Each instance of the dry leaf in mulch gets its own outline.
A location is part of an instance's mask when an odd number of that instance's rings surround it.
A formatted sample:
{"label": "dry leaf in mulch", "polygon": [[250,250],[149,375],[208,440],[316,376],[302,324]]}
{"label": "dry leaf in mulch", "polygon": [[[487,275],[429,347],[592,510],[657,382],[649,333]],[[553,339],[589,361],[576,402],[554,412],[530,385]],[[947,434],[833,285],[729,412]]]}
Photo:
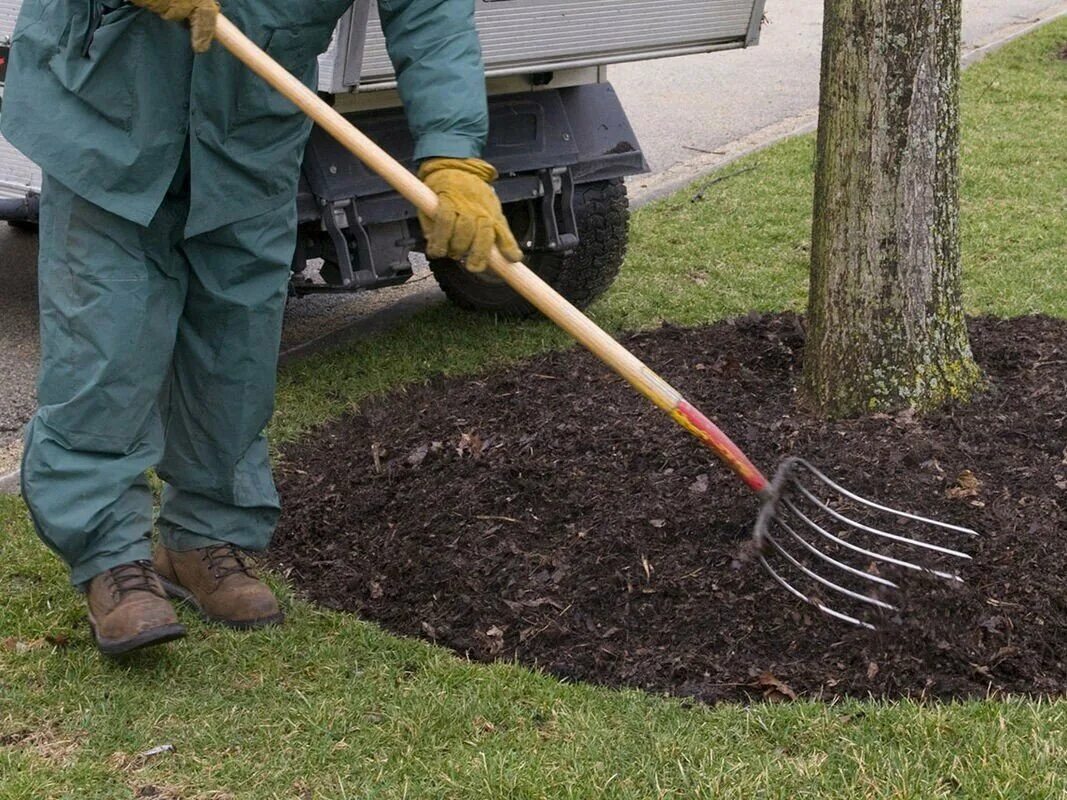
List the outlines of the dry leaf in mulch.
{"label": "dry leaf in mulch", "polygon": [[796,700],[798,696],[789,685],[780,680],[772,673],[768,671],[763,671],[757,678],[753,685],[762,691],[764,698],[771,701]]}
{"label": "dry leaf in mulch", "polygon": [[949,488],[946,492],[946,496],[950,499],[962,499],[973,498],[979,496],[980,492],[981,483],[971,470],[967,469],[962,471],[957,478],[957,485]]}

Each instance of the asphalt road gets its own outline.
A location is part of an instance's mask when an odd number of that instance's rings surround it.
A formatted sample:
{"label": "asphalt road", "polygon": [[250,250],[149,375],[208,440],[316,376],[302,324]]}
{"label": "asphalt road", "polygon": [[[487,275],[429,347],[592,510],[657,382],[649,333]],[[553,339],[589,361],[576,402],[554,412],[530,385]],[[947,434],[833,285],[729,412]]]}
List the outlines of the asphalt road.
{"label": "asphalt road", "polygon": [[[610,76],[626,107],[654,172],[633,180],[630,193],[639,200],[659,194],[740,152],[813,124],[818,93],[822,3],[817,0],[768,0],[767,21],[759,48],[615,66]],[[35,406],[33,387],[37,353],[35,272],[36,244],[34,237],[0,226],[0,423],[0,475],[16,465],[19,433]],[[293,302],[287,315],[284,347],[293,355],[357,319],[374,318],[378,328],[391,309],[401,306],[407,311],[438,298],[430,280],[422,280],[415,285],[350,297],[320,297]],[[964,40],[968,50],[1024,27],[1052,9],[1065,8],[1063,0],[964,0]]]}

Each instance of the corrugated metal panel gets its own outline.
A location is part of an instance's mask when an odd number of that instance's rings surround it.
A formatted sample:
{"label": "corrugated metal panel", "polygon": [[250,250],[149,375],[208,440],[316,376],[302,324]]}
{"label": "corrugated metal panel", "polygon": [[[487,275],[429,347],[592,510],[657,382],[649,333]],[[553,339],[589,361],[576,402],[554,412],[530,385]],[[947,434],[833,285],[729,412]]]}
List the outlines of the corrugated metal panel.
{"label": "corrugated metal panel", "polygon": [[14,29],[16,20],[21,4],[21,0],[0,0],[0,41],[8,40]]}
{"label": "corrugated metal panel", "polygon": [[40,192],[41,172],[36,166],[17,151],[4,139],[0,136],[0,197],[24,197],[29,191]]}
{"label": "corrugated metal panel", "polygon": [[[742,46],[756,0],[477,0],[476,16],[488,71],[493,74],[512,71],[526,65],[542,70],[577,60],[607,63],[633,52],[645,54],[734,40]],[[349,51],[357,50],[343,21],[327,53],[320,58],[320,88],[324,91],[337,91],[356,82],[360,66],[351,62]],[[357,5],[369,4],[371,13],[361,79],[366,84],[393,80],[375,2],[356,0]],[[0,41],[12,34],[22,0],[0,0]]]}
{"label": "corrugated metal panel", "polygon": [[[488,73],[501,73],[528,66],[541,70],[580,60],[609,63],[635,51],[646,55],[736,40],[740,47],[747,37],[755,0],[505,0],[493,2],[477,2],[476,18]],[[393,80],[393,75],[373,3],[361,79],[363,84]],[[350,64],[345,77],[352,80],[358,72]]]}
{"label": "corrugated metal panel", "polygon": [[335,35],[331,42],[329,49],[319,59],[319,86],[321,91],[331,91],[334,85],[335,75],[335,64],[337,64],[337,37]]}
{"label": "corrugated metal panel", "polygon": [[[502,72],[527,64],[543,68],[577,59],[595,59],[609,64],[613,56],[638,51],[645,53],[744,38],[755,0],[493,0],[478,0],[477,19],[488,71]],[[375,4],[371,2],[371,15],[363,67],[363,81],[368,83],[393,79]],[[326,91],[341,89],[343,72],[358,76],[358,65],[352,64],[345,71],[349,36],[336,37],[327,54],[320,58],[320,87]],[[0,0],[0,41],[12,34],[22,0]]]}

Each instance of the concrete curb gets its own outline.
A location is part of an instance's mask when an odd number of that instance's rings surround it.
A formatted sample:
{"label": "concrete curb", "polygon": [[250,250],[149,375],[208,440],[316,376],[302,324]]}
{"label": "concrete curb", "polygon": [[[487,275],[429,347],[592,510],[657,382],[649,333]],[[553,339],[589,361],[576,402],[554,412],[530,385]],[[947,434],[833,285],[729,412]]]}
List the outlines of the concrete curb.
{"label": "concrete curb", "polygon": [[692,159],[652,176],[638,176],[627,183],[632,208],[636,209],[667,196],[739,159],[760,151],[791,137],[816,130],[818,110],[813,108],[800,114],[770,125],[747,136],[724,145],[722,150]]}
{"label": "concrete curb", "polygon": [[[632,181],[629,187],[632,208],[638,208],[672,193],[729,164],[788,138],[815,130],[817,125],[817,107],[774,124],[724,146],[722,151],[692,159],[642,181],[640,177]],[[285,363],[386,329],[393,323],[409,316],[419,310],[440,301],[440,294],[427,286],[397,301],[395,309],[383,309],[300,345],[289,348],[281,354],[281,362]],[[978,62],[1005,45],[1067,14],[1067,1],[1045,10],[1037,19],[1000,29],[972,47],[962,57],[963,66],[967,67]],[[20,494],[20,472],[16,470],[0,476],[0,494]]]}
{"label": "concrete curb", "polygon": [[1003,28],[976,44],[962,56],[962,66],[966,67],[978,62],[1005,45],[1029,33],[1062,16],[1067,15],[1067,2],[1062,2],[1057,5],[1048,8],[1033,20]]}

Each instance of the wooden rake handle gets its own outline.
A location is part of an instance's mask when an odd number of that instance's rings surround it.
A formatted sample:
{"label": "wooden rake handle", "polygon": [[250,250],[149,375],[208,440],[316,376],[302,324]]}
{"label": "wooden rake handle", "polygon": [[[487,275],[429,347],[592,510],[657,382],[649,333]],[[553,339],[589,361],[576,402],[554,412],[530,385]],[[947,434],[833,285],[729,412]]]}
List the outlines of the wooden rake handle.
{"label": "wooden rake handle", "polygon": [[[490,257],[490,268],[512,288],[644,395],[710,448],[756,493],[768,491],[768,481],[731,440],[677,391],[549,286],[524,264],[510,262],[494,247]],[[257,46],[224,16],[219,15],[215,37],[221,45],[300,109],[421,211],[432,216],[438,207],[436,194]]]}

